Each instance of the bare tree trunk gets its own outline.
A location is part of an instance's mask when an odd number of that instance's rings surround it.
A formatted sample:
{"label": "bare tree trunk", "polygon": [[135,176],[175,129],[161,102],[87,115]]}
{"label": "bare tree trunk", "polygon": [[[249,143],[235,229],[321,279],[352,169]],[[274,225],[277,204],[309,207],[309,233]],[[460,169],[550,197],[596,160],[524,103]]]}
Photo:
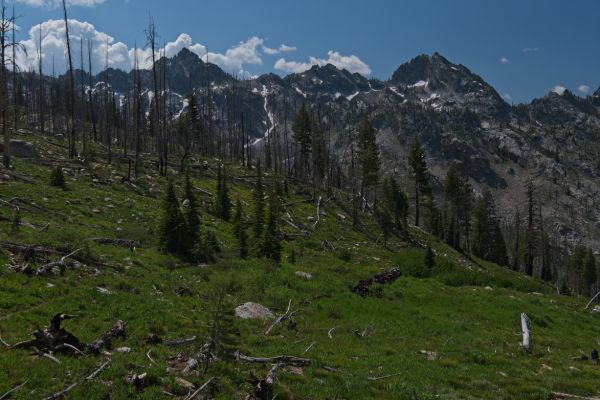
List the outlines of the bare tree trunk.
{"label": "bare tree trunk", "polygon": [[6,8],[3,0],[2,2],[0,12],[0,91],[0,101],[2,124],[2,130],[4,147],[3,156],[3,164],[5,168],[10,168],[10,138],[7,125],[7,109],[8,103],[7,99],[6,64],[6,55],[5,51],[7,47],[7,32],[11,22],[6,20]]}
{"label": "bare tree trunk", "polygon": [[76,138],[75,135],[75,94],[72,58],[70,42],[67,12],[66,4],[65,0],[62,0],[64,21],[65,25],[67,50],[69,69],[69,93],[70,97],[69,112],[68,140],[69,144],[69,157],[74,158],[76,154],[75,143]]}
{"label": "bare tree trunk", "polygon": [[529,353],[533,352],[533,340],[531,332],[531,322],[528,316],[524,312],[521,315],[521,323],[523,339],[522,343],[522,347]]}

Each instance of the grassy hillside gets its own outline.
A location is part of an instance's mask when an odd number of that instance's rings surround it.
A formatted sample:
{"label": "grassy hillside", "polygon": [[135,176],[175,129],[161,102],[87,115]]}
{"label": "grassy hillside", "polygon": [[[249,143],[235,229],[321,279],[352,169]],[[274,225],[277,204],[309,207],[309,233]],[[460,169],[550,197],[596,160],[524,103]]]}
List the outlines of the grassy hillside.
{"label": "grassy hillside", "polygon": [[[26,350],[0,349],[0,395],[22,382],[29,381],[11,396],[15,399],[44,398],[74,383],[79,385],[68,394],[68,399],[184,399],[189,390],[177,379],[182,377],[171,361],[179,354],[183,360],[196,353],[210,334],[222,292],[227,313],[240,303],[257,302],[282,315],[291,299],[295,326],[286,322],[276,326],[269,335],[263,334],[271,321],[232,319],[230,344],[249,356],[290,355],[311,358],[310,366],[280,371],[274,392],[279,399],[432,399],[555,399],[554,391],[586,396],[597,394],[600,368],[596,363],[571,359],[598,346],[600,316],[582,311],[587,299],[557,295],[555,288],[488,263],[467,259],[414,227],[410,230],[414,240],[409,243],[393,238],[385,249],[368,215],[360,215],[368,233],[353,231],[343,195],[322,204],[320,222],[315,226],[316,205],[310,189],[290,183],[284,211],[307,235],[285,223],[281,227],[286,238],[281,265],[260,259],[238,260],[232,225],[208,214],[213,198],[198,190],[204,229],[214,230],[223,250],[213,265],[191,265],[158,252],[155,235],[166,178],[158,177],[146,161],[146,169],[135,185],[120,183],[128,168],[120,159],[108,166],[101,161],[87,164],[66,161],[64,144],[52,141],[37,142],[31,135],[24,138],[35,143],[41,157],[28,161],[16,159],[12,174],[0,183],[0,241],[45,246],[65,254],[77,249],[90,263],[71,262],[64,273],[34,278],[12,271],[7,264],[44,264],[47,260],[0,250],[0,335],[8,345],[27,339],[36,327],[46,325],[57,312],[76,315],[63,326],[84,342],[90,342],[120,319],[126,321],[127,338],[115,340],[109,354],[76,357],[57,354],[60,364]],[[253,391],[250,374],[263,378],[271,366],[222,359],[212,364],[206,373],[197,372],[183,378],[198,387],[212,377],[216,378],[200,396],[225,399],[243,398]],[[231,166],[231,198],[241,197],[249,214],[255,172]],[[359,280],[398,266],[403,275],[391,285],[378,285],[364,298],[350,291]],[[193,170],[193,186],[215,193],[217,160],[206,160],[209,168]],[[527,355],[520,347],[520,313],[525,312],[532,318],[535,352]],[[152,332],[166,339],[198,336],[196,341],[179,346],[151,345],[145,341]],[[98,245],[93,238],[126,238],[142,243],[135,251],[114,245]],[[51,165],[64,166],[68,190],[49,186]],[[436,253],[436,268],[424,268],[425,245],[430,242]],[[148,385],[139,391],[129,381],[132,375],[148,373]],[[21,226],[17,233],[10,232],[14,205],[20,204]],[[90,382],[84,379],[109,357],[113,364]],[[180,197],[183,179],[172,173]],[[312,280],[296,275],[297,270],[312,274]],[[131,348],[127,354],[114,350],[123,347]],[[436,352],[429,357],[420,351]]]}

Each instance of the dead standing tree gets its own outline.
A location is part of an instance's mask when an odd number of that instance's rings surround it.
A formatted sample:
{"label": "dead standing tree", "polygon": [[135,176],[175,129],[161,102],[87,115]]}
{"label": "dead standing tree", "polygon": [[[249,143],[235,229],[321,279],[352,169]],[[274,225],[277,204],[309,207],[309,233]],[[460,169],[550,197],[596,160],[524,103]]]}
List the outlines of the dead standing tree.
{"label": "dead standing tree", "polygon": [[69,83],[69,101],[68,110],[69,114],[68,131],[68,137],[69,157],[74,158],[76,154],[75,143],[76,138],[75,135],[75,86],[74,79],[72,58],[70,42],[67,9],[65,0],[62,0],[64,22],[65,24],[65,31],[67,50],[67,55],[69,67],[68,73]]}

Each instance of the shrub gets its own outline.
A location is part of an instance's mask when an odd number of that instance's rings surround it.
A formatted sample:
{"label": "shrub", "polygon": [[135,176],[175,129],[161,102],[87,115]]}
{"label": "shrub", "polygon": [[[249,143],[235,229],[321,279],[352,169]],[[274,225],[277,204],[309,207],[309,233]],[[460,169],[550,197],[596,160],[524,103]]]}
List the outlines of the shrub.
{"label": "shrub", "polygon": [[66,187],[65,178],[61,167],[56,167],[51,171],[50,180],[50,185],[56,187],[58,187],[66,191]]}

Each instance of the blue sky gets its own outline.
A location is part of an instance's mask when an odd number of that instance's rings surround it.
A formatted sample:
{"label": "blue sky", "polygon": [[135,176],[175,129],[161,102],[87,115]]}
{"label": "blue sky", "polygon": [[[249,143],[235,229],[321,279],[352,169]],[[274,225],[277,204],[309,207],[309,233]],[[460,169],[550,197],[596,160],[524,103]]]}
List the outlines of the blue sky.
{"label": "blue sky", "polygon": [[[169,48],[174,51],[183,45],[192,44],[199,55],[210,51],[210,58],[232,72],[249,75],[273,71],[282,74],[303,69],[311,64],[332,61],[361,73],[386,80],[399,65],[419,54],[437,51],[454,62],[464,64],[492,84],[500,93],[515,103],[542,96],[559,84],[580,95],[595,91],[600,85],[600,0],[508,0],[498,1],[476,0],[350,0],[339,1],[313,0],[296,1],[286,0],[69,0],[86,6],[72,4],[69,9],[70,18],[89,23],[80,27],[85,36],[101,38],[104,33],[110,36],[111,64],[125,68],[132,61],[126,56],[135,43],[145,45],[144,33],[150,13],[154,18],[161,42],[173,42]],[[22,39],[32,45],[29,29],[41,22],[61,18],[61,10],[55,7],[57,0],[16,0]],[[100,67],[105,40],[98,39],[96,69]],[[50,36],[42,51],[60,50]],[[42,30],[44,35],[59,29],[58,24],[46,24]],[[276,51],[282,44],[295,47],[296,51]],[[62,56],[57,52],[54,58],[59,70]],[[44,63],[50,64],[49,53]]]}

